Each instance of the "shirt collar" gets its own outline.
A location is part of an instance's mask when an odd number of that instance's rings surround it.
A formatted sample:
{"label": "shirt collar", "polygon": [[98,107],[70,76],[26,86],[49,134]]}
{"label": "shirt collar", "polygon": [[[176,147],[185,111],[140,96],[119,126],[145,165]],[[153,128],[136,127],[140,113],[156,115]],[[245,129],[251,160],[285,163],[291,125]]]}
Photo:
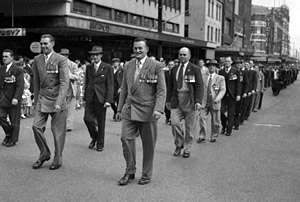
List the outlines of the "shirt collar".
{"label": "shirt collar", "polygon": [[7,70],[8,69],[12,66],[13,63],[12,62],[7,65],[6,66]]}
{"label": "shirt collar", "polygon": [[140,62],[142,67],[147,57],[146,55],[143,59],[139,60],[137,60],[137,63]]}
{"label": "shirt collar", "polygon": [[48,54],[49,55],[44,54],[45,56],[46,58],[47,56],[47,60],[50,58],[54,51],[53,51]]}
{"label": "shirt collar", "polygon": [[101,60],[97,63],[94,64],[98,66],[96,67],[100,67],[101,61]]}

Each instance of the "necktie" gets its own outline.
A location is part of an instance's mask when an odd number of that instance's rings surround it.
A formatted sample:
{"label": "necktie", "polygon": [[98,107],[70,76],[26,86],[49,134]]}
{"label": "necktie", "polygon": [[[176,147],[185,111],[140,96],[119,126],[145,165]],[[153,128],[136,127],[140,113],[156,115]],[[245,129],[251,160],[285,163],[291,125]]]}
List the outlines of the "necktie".
{"label": "necktie", "polygon": [[209,77],[208,84],[207,95],[210,96],[211,94],[211,88],[212,80],[212,76],[211,73]]}
{"label": "necktie", "polygon": [[136,68],[134,78],[134,82],[136,82],[139,74],[140,73],[140,69],[141,61],[137,61],[136,64]]}
{"label": "necktie", "polygon": [[184,64],[181,64],[180,67],[178,75],[177,85],[177,89],[181,89],[183,85],[183,72]]}
{"label": "necktie", "polygon": [[94,68],[96,74],[98,70],[98,65],[94,63]]}
{"label": "necktie", "polygon": [[44,58],[45,56],[45,64],[47,64],[48,58],[49,57],[45,54]]}

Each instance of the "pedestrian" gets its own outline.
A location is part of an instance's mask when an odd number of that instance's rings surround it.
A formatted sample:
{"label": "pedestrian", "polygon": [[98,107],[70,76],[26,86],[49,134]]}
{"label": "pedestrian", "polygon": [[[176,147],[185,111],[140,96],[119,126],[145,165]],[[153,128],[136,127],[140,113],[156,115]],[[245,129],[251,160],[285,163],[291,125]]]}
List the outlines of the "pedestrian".
{"label": "pedestrian", "polygon": [[[181,150],[184,149],[183,156],[185,158],[189,158],[191,151],[191,147],[194,140],[195,129],[196,125],[196,110],[199,110],[202,101],[203,95],[203,84],[201,72],[199,67],[195,65],[190,62],[191,56],[191,52],[189,48],[184,47],[179,50],[179,57],[180,65],[173,68],[171,72],[170,81],[168,86],[167,101],[167,105],[170,110],[171,108],[171,115],[172,133],[174,137],[175,150],[173,154],[174,156],[178,156],[181,154]],[[184,121],[185,127],[182,126]],[[183,129],[185,128],[185,132]]]}
{"label": "pedestrian", "polygon": [[[170,81],[170,75],[171,69],[172,69],[174,65],[174,61],[169,61],[168,65],[165,64],[165,61],[162,62],[165,78],[166,83],[166,87]],[[166,105],[164,110],[165,114],[165,118],[166,116],[165,122],[166,124],[171,125],[171,119],[170,121],[171,112],[167,107]]]}
{"label": "pedestrian", "polygon": [[234,118],[235,108],[236,102],[240,101],[241,97],[241,83],[239,79],[240,74],[238,70],[231,66],[232,65],[232,61],[231,57],[226,57],[225,60],[225,65],[223,69],[220,69],[219,74],[225,77],[226,88],[226,92],[221,102],[221,115],[222,129],[221,133],[227,135],[225,136],[230,136],[232,132],[232,130],[234,123]]}
{"label": "pedestrian", "polygon": [[119,185],[126,185],[133,180],[134,180],[136,171],[136,157],[135,140],[137,136],[141,137],[143,148],[143,158],[142,175],[137,184],[143,185],[147,184],[151,181],[153,170],[153,165],[154,151],[157,138],[157,122],[163,113],[165,104],[166,94],[166,87],[164,73],[161,63],[155,60],[151,59],[147,56],[149,49],[146,39],[142,38],[136,38],[133,43],[133,50],[135,54],[135,58],[126,63],[124,67],[123,78],[118,108],[118,112],[116,116],[117,120],[122,120],[122,126],[121,139],[124,158],[126,162],[126,168],[124,176],[118,181]]}
{"label": "pedestrian", "polygon": [[80,79],[79,74],[78,65],[74,62],[69,59],[70,53],[69,49],[63,48],[62,48],[59,54],[60,54],[67,58],[67,63],[69,70],[69,79],[70,79],[69,83],[69,87],[66,99],[67,101],[67,132],[71,132],[73,130],[74,114],[76,107],[76,100],[78,80]]}
{"label": "pedestrian", "polygon": [[[4,65],[0,69],[0,123],[5,133],[5,137],[2,143],[3,146],[10,147],[15,146],[19,139],[20,126],[21,112],[21,104],[22,96],[24,88],[24,77],[22,68],[18,67],[17,65],[13,63],[14,56],[14,52],[9,49],[5,49],[2,54],[2,60]],[[9,122],[7,118],[7,117],[9,117]]]}
{"label": "pedestrian", "polygon": [[35,140],[40,151],[40,155],[38,161],[33,164],[33,169],[37,169],[41,167],[45,161],[50,160],[51,153],[46,140],[44,132],[45,132],[47,120],[50,114],[52,118],[51,123],[51,128],[54,138],[55,149],[53,162],[50,167],[50,170],[54,170],[59,169],[62,165],[62,154],[64,146],[66,133],[67,107],[66,98],[69,86],[69,71],[67,61],[67,59],[54,51],[53,48],[55,44],[55,41],[53,36],[49,34],[45,34],[41,36],[40,42],[42,53],[35,57],[33,65],[34,83],[34,107],[35,111],[33,124],[32,128],[34,133]]}
{"label": "pedestrian", "polygon": [[265,90],[265,78],[263,72],[262,73],[263,65],[261,64],[260,63],[258,67],[259,69],[258,76],[259,74],[257,85],[257,89],[255,102],[253,108],[253,112],[257,112],[261,107],[263,96],[263,94]]}
{"label": "pedestrian", "polygon": [[101,46],[93,46],[90,52],[93,63],[87,66],[86,68],[84,96],[83,99],[85,102],[84,121],[89,132],[91,139],[92,139],[89,145],[90,149],[94,148],[96,144],[96,151],[100,152],[104,150],[105,128],[106,113],[107,107],[110,107],[113,100],[114,83],[113,78],[113,69],[110,64],[105,63],[101,60],[103,56],[103,50]]}
{"label": "pedestrian", "polygon": [[114,90],[113,99],[113,103],[111,103],[111,106],[114,113],[113,116],[113,120],[116,121],[117,108],[119,100],[119,96],[121,89],[122,80],[123,76],[123,69],[120,65],[120,59],[118,58],[113,58],[112,60],[113,64],[112,64],[114,75]]}
{"label": "pedestrian", "polygon": [[207,123],[207,119],[210,112],[211,116],[211,129],[210,142],[214,143],[219,134],[221,130],[221,116],[220,112],[221,106],[221,101],[226,91],[225,79],[223,76],[216,74],[216,69],[219,63],[215,60],[211,60],[206,64],[208,67],[208,75],[205,75],[204,81],[204,92],[202,104],[199,113],[201,115],[201,119],[199,119],[199,125],[201,126],[199,135],[201,136],[197,139],[197,143],[201,143],[205,142],[207,131],[208,133]]}

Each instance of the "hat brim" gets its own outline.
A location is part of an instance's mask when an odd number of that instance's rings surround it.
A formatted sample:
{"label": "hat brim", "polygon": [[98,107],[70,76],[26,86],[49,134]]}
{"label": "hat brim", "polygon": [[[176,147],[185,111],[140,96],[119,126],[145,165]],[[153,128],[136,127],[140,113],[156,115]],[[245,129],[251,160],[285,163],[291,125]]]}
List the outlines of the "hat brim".
{"label": "hat brim", "polygon": [[218,63],[208,63],[205,65],[218,65]]}
{"label": "hat brim", "polygon": [[103,54],[103,52],[101,51],[90,51],[87,53],[92,54]]}

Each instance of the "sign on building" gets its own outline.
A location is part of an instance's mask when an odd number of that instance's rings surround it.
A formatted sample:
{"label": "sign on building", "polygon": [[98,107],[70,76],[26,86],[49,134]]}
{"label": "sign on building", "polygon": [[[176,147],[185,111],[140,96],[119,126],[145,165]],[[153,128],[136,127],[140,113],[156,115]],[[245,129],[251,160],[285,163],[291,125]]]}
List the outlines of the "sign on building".
{"label": "sign on building", "polygon": [[26,29],[24,28],[0,28],[0,37],[7,37],[22,36],[26,36]]}

